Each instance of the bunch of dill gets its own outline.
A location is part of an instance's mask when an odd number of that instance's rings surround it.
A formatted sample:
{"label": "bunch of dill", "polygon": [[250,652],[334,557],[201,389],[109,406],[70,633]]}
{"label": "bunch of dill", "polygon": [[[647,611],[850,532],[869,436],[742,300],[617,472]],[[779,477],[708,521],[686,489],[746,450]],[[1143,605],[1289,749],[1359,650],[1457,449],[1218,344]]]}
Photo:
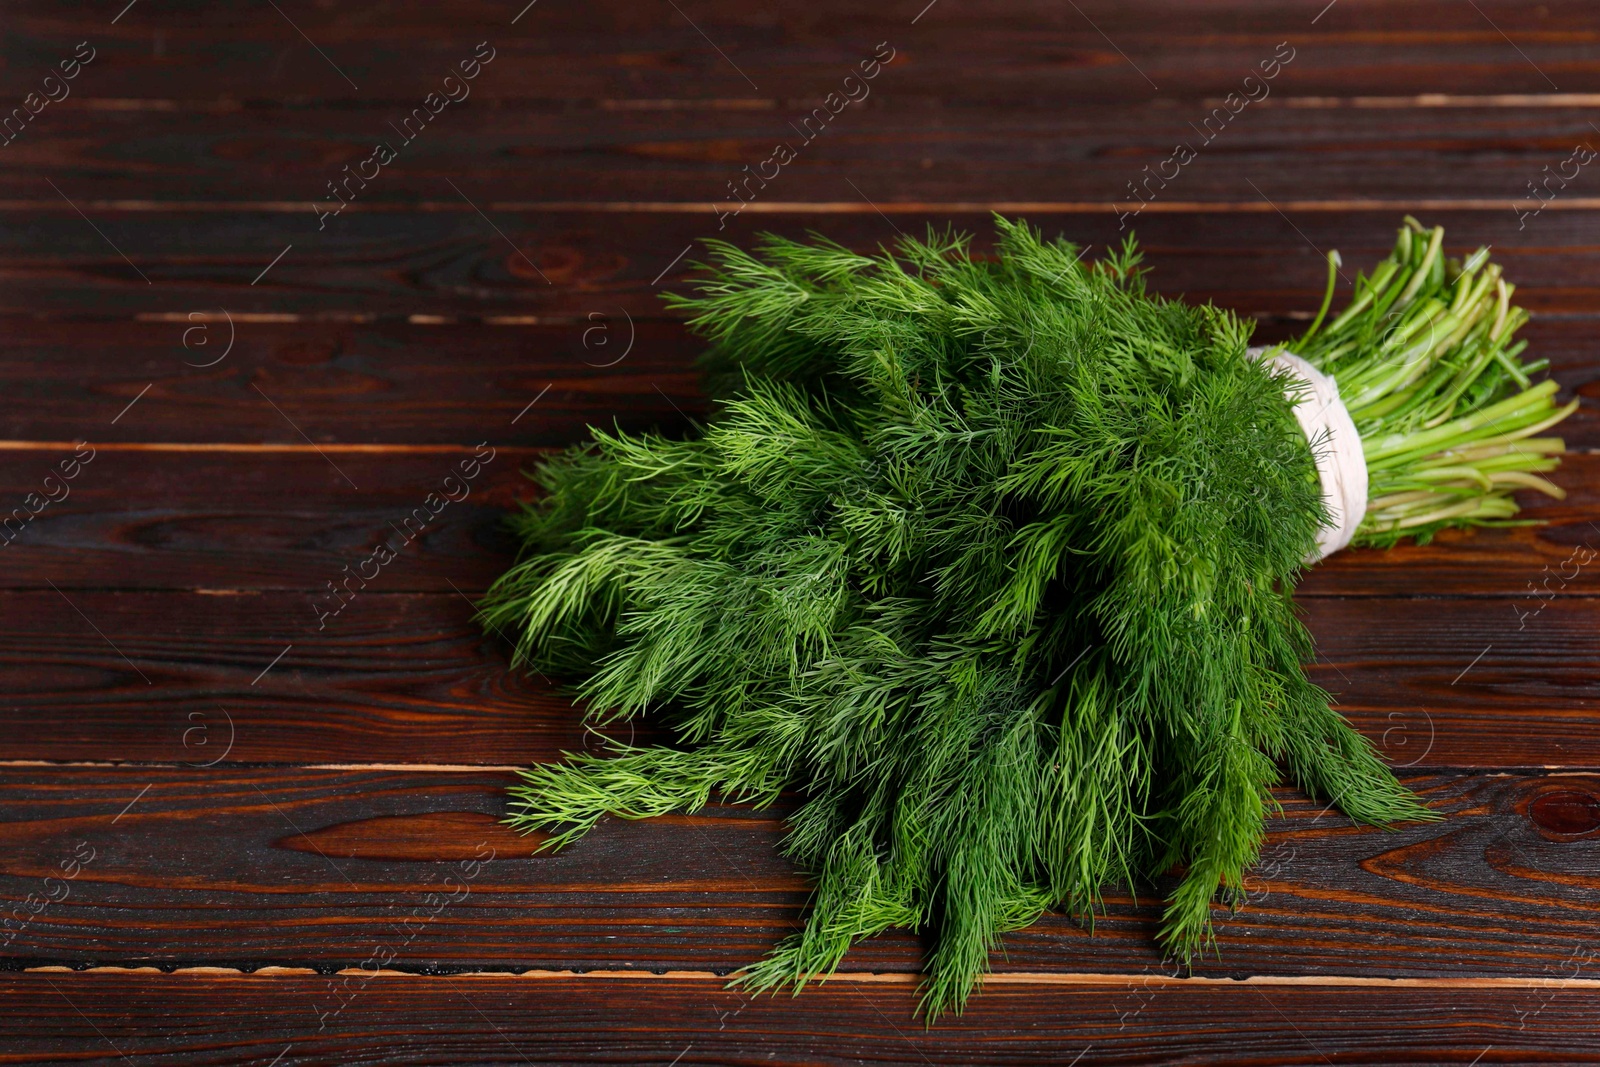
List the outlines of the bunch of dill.
{"label": "bunch of dill", "polygon": [[[738,976],[749,987],[801,986],[834,970],[852,943],[894,926],[930,934],[923,1008],[960,1010],[1000,936],[1055,908],[1090,917],[1106,884],[1142,882],[1181,866],[1160,927],[1164,946],[1186,959],[1208,940],[1213,899],[1239,900],[1243,872],[1257,857],[1280,765],[1301,788],[1372,824],[1430,817],[1301,671],[1313,650],[1289,595],[1326,516],[1312,448],[1291,412],[1299,386],[1246,354],[1249,326],[1228,312],[1150,296],[1132,243],[1092,263],[1076,247],[1000,218],[996,256],[976,261],[964,236],[936,235],[869,257],[828,242],[764,238],[756,256],[719,242],[695,294],[673,299],[712,346],[704,361],[715,413],[691,439],[592,431],[594,440],[540,466],[544,496],[515,520],[527,551],[484,602],[485,622],[518,635],[519,658],[578,677],[593,720],[659,715],[679,741],[532,767],[514,792],[513,823],[571,843],[608,813],[631,819],[699,809],[714,796],[765,804],[799,790],[784,848],[816,881],[806,927]],[[1513,484],[1464,469],[1507,454],[1487,419],[1462,430],[1457,415],[1496,405],[1528,379],[1511,352],[1500,278],[1444,263],[1435,239],[1360,282],[1358,302],[1318,334],[1328,303],[1299,348],[1313,363],[1352,378],[1361,435],[1389,434],[1377,458],[1410,457],[1372,476],[1382,499],[1366,541],[1504,517],[1503,503],[1480,513],[1459,500],[1508,499]],[[1548,441],[1509,466],[1550,461]],[[1519,413],[1511,432],[1542,428]]]}

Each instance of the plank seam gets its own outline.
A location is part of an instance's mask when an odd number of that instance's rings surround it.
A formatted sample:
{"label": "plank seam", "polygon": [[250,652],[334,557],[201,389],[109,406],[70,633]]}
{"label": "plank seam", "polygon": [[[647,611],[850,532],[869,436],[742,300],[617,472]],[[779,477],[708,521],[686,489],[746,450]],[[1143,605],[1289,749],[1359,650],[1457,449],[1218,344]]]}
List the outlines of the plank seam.
{"label": "plank seam", "polygon": [[[1265,98],[1255,102],[1257,108],[1430,110],[1460,108],[1510,109],[1525,108],[1567,109],[1600,106],[1600,94],[1585,92],[1511,93],[1428,93],[1411,94],[1301,95]],[[573,107],[605,111],[768,111],[802,103],[798,98],[780,97],[699,98],[685,97],[566,97],[523,94],[493,97],[498,107],[516,106],[536,115],[550,114],[551,109]],[[126,112],[150,111],[233,116],[245,110],[237,101],[164,97],[90,97],[72,105],[64,105],[64,110]],[[1177,104],[1223,103],[1225,95],[1164,96],[1144,103],[1165,109]],[[347,112],[391,109],[410,100],[374,99],[338,101]],[[324,100],[306,103],[277,100],[268,102],[274,111],[305,111],[325,106]],[[1596,36],[1567,31],[1553,36],[1567,46]],[[942,94],[910,91],[900,95],[900,100],[919,103],[929,98],[940,99]],[[1122,100],[1093,100],[1087,107],[1108,110],[1128,108]],[[906,113],[907,109],[876,105],[873,110]],[[1249,41],[1270,42],[1273,35],[1262,35]],[[258,102],[250,109],[258,114],[265,110]],[[1499,40],[1485,33],[1484,38],[1493,43]],[[1220,39],[1207,36],[1206,46]],[[1022,113],[1038,113],[1031,107]]]}
{"label": "plank seam", "polygon": [[[290,761],[224,761],[211,766],[234,769],[279,768],[313,771],[468,773],[517,773],[536,763],[549,762],[536,760],[519,764],[351,763],[305,763]],[[1600,765],[1575,764],[1495,766],[1441,763],[1416,765],[1403,768],[1406,778],[1448,775],[1483,777],[1591,777],[1600,773]],[[39,768],[63,769],[84,768],[177,770],[194,768],[194,764],[182,761],[0,759],[0,770]],[[1339,709],[1372,712],[1388,710],[1383,708],[1340,704]],[[743,809],[743,805],[723,803],[716,807]],[[1294,788],[1285,780],[1283,788]]]}
{"label": "plank seam", "polygon": [[[1428,977],[1387,978],[1351,975],[1252,975],[1241,978],[1202,976],[1181,977],[1137,972],[1115,973],[996,972],[983,976],[982,985],[1070,985],[1091,986],[1124,985],[1135,980],[1150,986],[1187,987],[1214,986],[1302,986],[1306,987],[1456,989],[1600,989],[1600,979],[1522,976]],[[413,979],[422,981],[467,979],[711,981],[727,983],[730,976],[700,970],[594,970],[586,971],[542,969],[465,971],[446,974],[379,969],[342,968],[331,975]],[[312,968],[264,967],[252,973],[231,967],[198,966],[164,970],[156,967],[103,965],[78,970],[61,964],[26,968],[18,973],[150,975],[176,977],[326,977],[330,975]],[[917,972],[839,971],[819,982],[833,981],[914,984],[924,978]]]}
{"label": "plank seam", "polygon": [[[203,443],[168,442],[96,442],[96,451],[121,452],[226,453],[389,454],[449,454],[474,453],[482,444],[463,444],[327,443],[320,444],[207,442]],[[0,440],[0,451],[52,451],[71,450],[81,447],[82,442],[35,440]],[[554,446],[499,446],[501,451],[518,455],[533,456],[560,450]]]}
{"label": "plank seam", "polygon": [[[1521,201],[1510,196],[1498,198],[1334,198],[1275,201],[1064,201],[1030,200],[954,201],[883,201],[872,205],[856,201],[749,201],[742,210],[760,214],[991,214],[1120,214],[1132,211],[1173,214],[1266,214],[1284,212],[1501,212]],[[523,213],[718,214],[727,204],[709,201],[602,201],[556,200],[491,202],[485,210]],[[110,199],[81,202],[86,211],[159,213],[208,212],[306,213],[316,208],[312,202],[284,201],[171,201]],[[453,201],[377,202],[347,204],[347,209],[362,213],[465,213],[471,209]],[[57,201],[0,199],[0,212],[65,212]],[[1569,197],[1544,202],[1543,209],[1559,211],[1600,211],[1600,197]]]}
{"label": "plank seam", "polygon": [[[211,766],[235,769],[276,768],[315,771],[356,771],[464,773],[516,773],[541,760],[517,764],[349,763],[305,763],[290,761],[223,761]],[[1478,777],[1591,777],[1600,772],[1600,765],[1570,764],[1509,766],[1503,765],[1443,764],[1419,764],[1403,768],[1407,778],[1440,775],[1458,775]],[[173,770],[194,768],[194,764],[183,761],[0,759],[0,770],[36,768],[70,769],[75,768],[115,768]],[[1340,709],[1374,712],[1388,710],[1383,708],[1340,704]],[[716,807],[741,808],[745,805],[723,803]],[[1286,780],[1282,785],[1285,789],[1293,788]]]}

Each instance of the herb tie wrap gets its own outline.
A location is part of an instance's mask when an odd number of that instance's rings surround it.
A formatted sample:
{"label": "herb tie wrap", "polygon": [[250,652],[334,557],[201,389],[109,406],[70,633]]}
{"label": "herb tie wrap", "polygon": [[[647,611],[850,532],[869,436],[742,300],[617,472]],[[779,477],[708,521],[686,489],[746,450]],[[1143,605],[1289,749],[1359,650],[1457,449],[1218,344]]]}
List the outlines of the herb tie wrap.
{"label": "herb tie wrap", "polygon": [[1304,359],[1288,351],[1261,346],[1248,349],[1248,355],[1258,358],[1271,351],[1267,362],[1276,369],[1301,380],[1306,385],[1294,407],[1294,413],[1311,447],[1332,524],[1318,530],[1316,551],[1306,558],[1309,566],[1349,545],[1366,514],[1369,482],[1361,438],[1331,376],[1323,374]]}

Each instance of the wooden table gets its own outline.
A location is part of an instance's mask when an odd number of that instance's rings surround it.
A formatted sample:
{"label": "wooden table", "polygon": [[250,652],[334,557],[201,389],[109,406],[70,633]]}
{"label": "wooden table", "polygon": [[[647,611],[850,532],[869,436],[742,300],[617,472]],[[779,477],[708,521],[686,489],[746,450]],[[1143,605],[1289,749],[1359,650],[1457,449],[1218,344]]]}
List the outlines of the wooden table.
{"label": "wooden table", "polygon": [[[797,923],[807,886],[777,853],[784,813],[731,806],[641,824],[609,822],[564,854],[543,855],[499,825],[513,768],[589,744],[574,707],[473,625],[470,602],[511,559],[498,518],[531,490],[520,468],[594,424],[679,431],[700,411],[689,338],[658,298],[684,278],[693,241],[813,229],[860,249],[947,220],[986,236],[995,209],[1103,248],[1136,225],[1158,289],[1255,316],[1262,339],[1289,337],[1321,297],[1323,251],[1337,247],[1351,270],[1383,255],[1404,212],[1445,225],[1453,252],[1491,243],[1535,318],[1525,333],[1568,394],[1593,395],[1600,264],[1600,168],[1574,162],[1576,145],[1600,145],[1600,67],[1592,4],[1467,0],[1156,3],[912,0],[870,12],[833,0],[790,6],[725,0],[612,3],[104,3],[89,8],[23,0],[8,5],[0,107],[16,107],[0,155],[2,514],[21,507],[0,551],[0,715],[1,1063],[384,1063],[1567,1063],[1600,1061],[1600,579],[1586,561],[1600,545],[1600,420],[1588,404],[1567,423],[1566,502],[1527,501],[1544,526],[1441,537],[1433,546],[1347,552],[1316,571],[1299,595],[1320,652],[1312,675],[1446,821],[1387,834],[1363,829],[1286,788],[1244,911],[1220,922],[1220,956],[1179,977],[1152,946],[1157,901],[1112,893],[1093,936],[1060,917],[1013,935],[968,1013],[928,1031],[913,1016],[917,942],[891,935],[853,951],[838,978],[801,996],[751,999],[722,984]],[[386,537],[400,553],[334,615],[328,594]],[[445,480],[482,445],[493,454],[463,496]]]}

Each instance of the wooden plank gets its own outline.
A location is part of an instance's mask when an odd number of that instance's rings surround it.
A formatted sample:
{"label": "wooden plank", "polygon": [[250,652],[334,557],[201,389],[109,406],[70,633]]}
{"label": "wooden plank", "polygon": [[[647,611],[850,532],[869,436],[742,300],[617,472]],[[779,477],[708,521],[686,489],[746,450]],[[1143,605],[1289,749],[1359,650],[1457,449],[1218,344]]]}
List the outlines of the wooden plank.
{"label": "wooden plank", "polygon": [[[543,679],[510,668],[508,642],[482,634],[472,620],[474,587],[429,594],[393,593],[385,585],[453,583],[454,559],[429,567],[404,555],[387,567],[338,614],[326,589],[311,584],[345,576],[333,560],[317,565],[302,591],[237,589],[211,593],[42,589],[0,592],[0,671],[7,680],[7,699],[0,707],[10,759],[208,761],[218,750],[193,755],[180,747],[189,726],[232,719],[235,761],[526,763],[584,744],[579,710]],[[1590,556],[1558,558],[1553,550],[1514,587],[1509,565],[1499,572],[1508,585],[1492,596],[1438,598],[1433,588],[1411,597],[1306,596],[1300,600],[1319,655],[1307,670],[1390,763],[1415,768],[1592,768],[1600,766],[1600,726],[1593,713],[1593,684],[1600,662],[1593,640],[1599,606]],[[486,556],[462,572],[493,573]]]}
{"label": "wooden plank", "polygon": [[[597,314],[614,323],[662,316],[661,288],[682,285],[704,238],[720,236],[748,246],[761,231],[801,236],[809,229],[866,252],[898,235],[951,226],[976,235],[975,250],[988,250],[993,228],[982,201],[952,206],[876,202],[892,222],[854,195],[814,206],[757,201],[722,231],[710,203],[689,203],[661,213],[482,205],[515,249],[466,205],[439,203],[445,210],[401,209],[347,213],[321,234],[310,211],[223,204],[217,211],[179,210],[169,205],[79,205],[153,283],[149,285],[64,202],[0,211],[0,315],[158,319],[157,342],[194,364],[215,356],[188,353],[180,347],[189,313],[294,316],[285,321],[467,318],[500,323],[551,322],[580,339]],[[1369,211],[1300,209],[1263,186],[1288,219],[1259,198],[1215,211],[1147,211],[1122,230],[1110,204],[1087,205],[1085,212],[1022,206],[1008,211],[1100,252],[1135,229],[1145,249],[1153,289],[1267,318],[1297,315],[1306,322],[1321,301],[1326,271],[1320,252],[1341,249],[1349,276],[1385,255],[1406,210],[1445,227],[1453,255],[1489,243],[1518,287],[1517,300],[1538,314],[1590,316],[1600,299],[1600,212],[1547,210],[1520,230],[1509,199],[1493,211],[1430,210],[1412,203]]]}
{"label": "wooden plank", "polygon": [[730,0],[700,0],[678,13],[620,3],[590,5],[580,12],[544,8],[526,12],[481,0],[452,5],[447,16],[413,4],[385,10],[382,18],[300,2],[266,9],[150,8],[90,23],[38,2],[19,5],[5,59],[6,82],[19,97],[87,35],[101,52],[81,78],[81,92],[110,100],[150,99],[257,106],[264,98],[307,106],[322,102],[371,107],[420,95],[487,36],[500,53],[475,90],[496,103],[534,99],[771,99],[826,86],[876,42],[888,38],[908,56],[904,90],[936,100],[960,100],[966,82],[981,101],[1006,104],[1227,92],[1286,36],[1304,50],[1293,71],[1308,92],[1385,95],[1440,91],[1503,93],[1575,92],[1600,88],[1587,46],[1594,40],[1591,12],[1573,0],[1526,8],[1504,0],[1479,3],[1482,14],[1442,0],[1400,5],[1345,0],[1327,13],[1295,3],[1086,3],[1077,10],[1019,2],[868,11],[838,1],[792,10],[751,9]]}
{"label": "wooden plank", "polygon": [[[0,350],[0,440],[27,442],[140,442],[407,445],[563,446],[586,437],[587,426],[682,429],[689,415],[703,415],[695,359],[705,346],[679,323],[630,319],[613,303],[608,311],[563,324],[507,327],[394,323],[229,322],[215,310],[194,320],[117,323],[10,318]],[[1594,319],[1536,318],[1524,331],[1532,353],[1548,359],[1565,395],[1594,396],[1600,389],[1600,366],[1591,343]],[[1560,428],[1573,448],[1600,446],[1600,426],[1590,408],[1582,408]],[[1292,338],[1290,324],[1275,321],[1259,332],[1262,342]],[[1262,302],[1260,294],[1241,293],[1239,308]]]}
{"label": "wooden plank", "polygon": [[[121,759],[165,761],[515,763],[546,759],[588,743],[570,701],[536,676],[510,671],[507,643],[482,635],[465,594],[389,595],[379,583],[409,563],[402,555],[354,597],[342,611],[319,624],[335,602],[326,594],[223,591],[216,595],[50,591],[1,595],[4,638],[0,660],[7,695],[0,712],[8,733],[5,755],[12,759]],[[336,566],[325,577],[344,578]]]}
{"label": "wooden plank", "polygon": [[1540,596],[1456,600],[1421,597],[1409,600],[1308,598],[1301,602],[1317,644],[1318,660],[1308,667],[1308,676],[1334,694],[1341,710],[1395,766],[1445,764],[1481,767],[1592,767],[1600,764],[1600,722],[1594,714],[1594,679],[1600,667],[1588,650],[1595,625],[1584,620],[1600,606],[1579,583],[1595,575],[1592,562],[1588,568],[1552,567],[1548,574],[1574,574],[1564,591],[1559,576],[1545,584],[1545,573],[1528,576]]}
{"label": "wooden plank", "polygon": [[[19,441],[234,443],[423,445],[562,446],[586,437],[587,426],[682,429],[687,418],[674,403],[697,411],[694,359],[704,346],[676,323],[645,321],[633,328],[620,311],[564,324],[515,326],[232,321],[215,310],[135,323],[54,322],[17,318],[7,323],[0,354],[0,438]],[[441,476],[454,460],[436,460]]]}
{"label": "wooden plank", "polygon": [[[516,548],[503,522],[517,502],[536,495],[526,473],[544,451],[499,445],[471,483],[459,481],[459,464],[475,455],[472,446],[439,446],[426,450],[391,445],[372,452],[344,450],[229,451],[197,443],[192,451],[100,444],[90,463],[65,488],[69,496],[46,506],[18,532],[16,516],[0,534],[0,588],[163,590],[319,590],[386,539],[397,541],[396,530],[453,476],[451,492],[467,496],[445,506],[384,574],[381,592],[481,592],[509,565]],[[1555,477],[1570,493],[1560,502],[1524,493],[1525,515],[1543,526],[1444,533],[1430,545],[1344,551],[1307,572],[1298,596],[1496,596],[1518,599],[1518,611],[1532,611],[1539,597],[1586,592],[1586,544],[1600,550],[1600,456],[1574,452]],[[25,511],[27,495],[49,491],[42,480],[75,453],[69,441],[59,447],[11,448],[0,470],[0,501]],[[181,436],[190,426],[203,436],[202,405],[186,420],[149,395],[136,410],[155,436]],[[283,399],[309,428],[346,416],[311,384]],[[515,428],[542,437],[549,422],[564,422],[553,390]],[[463,433],[492,423],[471,424],[473,403],[451,413],[442,395],[430,409],[419,396],[413,408],[419,425],[431,409],[442,422],[459,417]],[[253,413],[243,398],[236,410],[218,402],[212,426],[245,425]],[[404,423],[413,413],[394,398],[377,413]],[[644,423],[648,410],[632,407],[624,425]],[[683,419],[675,410],[660,424],[675,431]],[[700,410],[685,396],[685,410]]]}
{"label": "wooden plank", "polygon": [[[536,489],[525,473],[543,452],[525,448],[450,446],[431,450],[317,451],[303,444],[296,451],[160,451],[111,447],[102,442],[74,479],[63,481],[58,465],[86,451],[71,447],[10,450],[0,474],[0,492],[11,524],[0,530],[0,585],[11,588],[183,590],[255,592],[274,588],[327,593],[327,581],[340,582],[385,542],[397,548],[397,556],[374,582],[374,592],[481,592],[508,566],[517,546],[504,523],[520,500],[532,499]],[[29,514],[27,494],[62,494],[21,527],[14,506]],[[158,414],[160,399],[146,396],[141,417]],[[460,464],[478,475],[467,480]],[[174,427],[183,420],[164,412]],[[315,416],[300,424],[315,427]]]}
{"label": "wooden plank", "polygon": [[[511,467],[617,413],[634,430],[695,415],[691,340],[659,308],[692,239],[817,226],[856,248],[951,218],[980,230],[993,203],[1102,246],[1120,237],[1111,201],[1284,38],[1299,50],[1282,78],[1138,216],[1161,290],[1234,307],[1263,321],[1262,340],[1290,335],[1321,296],[1320,251],[1339,246],[1352,268],[1381,254],[1402,209],[1449,225],[1452,246],[1491,242],[1541,320],[1529,336],[1568,390],[1591,396],[1600,202],[1578,182],[1534,220],[1515,217],[1523,185],[1570,154],[1600,93],[1591,11],[1567,0],[1529,11],[1503,1],[1244,5],[1092,4],[1078,11],[1011,2],[865,13],[833,3],[775,12],[719,0],[658,7],[513,8],[472,0],[445,9],[145,4],[85,21],[25,0],[0,48],[0,86],[20,100],[43,66],[91,34],[102,56],[0,159],[0,433],[7,500],[31,492],[64,443],[87,437],[104,449],[77,488],[0,556],[0,723],[8,742],[0,768],[0,899],[23,903],[0,935],[0,985],[12,1018],[0,1062],[164,1056],[172,1061],[651,1062],[852,1061],[1239,1062],[1593,1059],[1594,940],[1600,740],[1590,709],[1595,598],[1572,551],[1593,543],[1599,455],[1574,459],[1569,500],[1540,507],[1549,527],[1458,536],[1430,548],[1346,555],[1310,577],[1301,597],[1322,656],[1312,673],[1448,820],[1383,836],[1286,792],[1244,914],[1222,919],[1222,959],[1201,965],[1210,984],[1165,979],[1151,941],[1160,893],[1113,896],[1095,938],[1057,917],[1009,937],[1002,979],[966,1020],[930,1037],[910,1019],[917,941],[889,935],[851,955],[860,978],[807,996],[746,1002],[710,977],[757,957],[797,923],[806,887],[777,851],[786,806],[606,825],[568,853],[538,857],[503,828],[505,767],[595,742],[552,685],[508,669],[505,645],[476,631],[467,601],[510,559],[496,516],[528,491]],[[307,203],[484,36],[502,51],[475,89],[324,231]],[[872,94],[722,231],[714,202],[879,39],[901,51]],[[336,616],[311,597],[370,549],[476,440],[493,441],[505,458]],[[109,975],[7,971],[30,964],[138,963],[348,968],[389,946],[405,975]],[[184,345],[192,311],[236,316],[246,334],[220,366]],[[637,979],[460,975],[478,968],[618,969]],[[583,342],[621,321],[639,347],[616,365]],[[336,981],[360,994],[331,1018],[317,1007]],[[1569,425],[1574,445],[1600,447],[1588,410]],[[71,892],[27,916],[52,883]]]}
{"label": "wooden plank", "polygon": [[[1528,188],[1553,175],[1542,199],[1600,198],[1574,149],[1600,143],[1588,117],[1600,96],[1579,98],[1566,106],[1345,107],[1298,95],[1296,66],[1287,66],[1259,106],[1228,97],[1256,60],[1238,55],[1231,85],[1212,99],[1173,100],[1142,93],[1109,103],[1060,107],[1059,98],[1039,97],[1035,106],[945,106],[903,93],[898,60],[872,80],[870,96],[833,114],[823,101],[873,48],[865,44],[814,92],[762,108],[641,110],[604,107],[508,109],[474,101],[400,129],[412,105],[393,101],[381,111],[244,109],[163,112],[157,126],[147,110],[80,107],[45,112],[0,155],[0,199],[71,212],[66,200],[290,205],[300,214],[284,240],[312,241],[346,225],[355,211],[430,204],[464,212],[484,230],[472,207],[507,201],[714,203],[735,214],[743,201],[943,202],[970,200],[1107,203],[1180,201],[1434,200],[1488,201],[1507,213],[1539,207]],[[368,160],[381,143],[396,157],[380,166]],[[952,83],[966,88],[983,77],[969,71]],[[787,145],[792,157],[773,159],[777,145]]]}
{"label": "wooden plank", "polygon": [[[3,897],[19,903],[2,953],[12,965],[110,963],[355,966],[386,944],[394,969],[693,969],[725,972],[758,957],[794,926],[806,897],[804,883],[777,852],[783,809],[712,808],[698,815],[603,823],[581,843],[559,853],[531,855],[532,840],[511,838],[495,821],[505,810],[503,773],[222,766],[211,767],[6,766],[0,774]],[[1519,775],[1427,775],[1407,780],[1446,820],[1386,832],[1353,827],[1337,813],[1284,791],[1243,911],[1217,915],[1220,956],[1195,963],[1199,976],[1536,977],[1552,973],[1600,933],[1592,846],[1600,821],[1600,777]],[[1067,918],[1051,917],[1006,937],[994,967],[1007,972],[1142,974],[1161,968],[1152,933],[1160,909],[1160,888],[1134,901],[1113,892],[1092,936]],[[902,932],[881,936],[851,953],[846,970],[916,970],[917,941]],[[76,856],[76,878],[57,880]]]}
{"label": "wooden plank", "polygon": [[1585,591],[1577,583],[1593,550],[1600,550],[1600,457],[1585,453],[1568,454],[1554,478],[1569,494],[1562,502],[1532,492],[1518,496],[1524,507],[1521,517],[1545,523],[1541,526],[1444,532],[1424,547],[1407,542],[1388,550],[1356,549],[1342,551],[1310,569],[1296,592],[1297,597],[1389,595],[1409,598],[1490,594],[1516,600],[1514,612],[1532,612],[1540,602],[1565,593]]}
{"label": "wooden plank", "polygon": [[[490,325],[380,321],[299,321],[325,312],[275,313],[291,321],[260,321],[258,311],[152,311],[145,288],[79,278],[51,297],[115,305],[120,290],[147,320],[136,323],[63,322],[11,316],[0,350],[0,379],[8,398],[0,407],[0,434],[16,440],[304,441],[296,426],[319,442],[475,443],[515,420],[547,385],[551,390],[519,425],[515,444],[559,444],[579,437],[584,423],[622,418],[635,428],[695,411],[693,357],[703,347],[677,324],[651,320],[662,308],[645,270],[660,275],[674,253],[665,253],[660,264],[626,261],[629,280],[576,285],[553,295],[566,307],[547,325],[474,301],[473,314]],[[1266,320],[1261,340],[1288,339],[1300,325],[1282,317],[1319,301],[1315,247],[1345,246],[1349,261],[1376,259],[1389,227],[1307,217],[1305,238],[1277,219],[1232,219],[1244,233],[1222,234],[1226,220],[1151,216],[1160,226],[1148,251],[1154,288],[1170,295],[1215,302]],[[1589,294],[1569,281],[1600,268],[1593,248],[1564,246],[1499,253],[1522,286],[1517,298],[1540,313],[1525,331],[1534,352],[1552,359],[1552,372],[1568,389],[1585,396],[1596,388],[1591,319],[1569,315]],[[1448,220],[1462,247],[1514,234],[1504,224],[1462,215]],[[1046,223],[1102,245],[1116,234],[1109,222],[1073,217]],[[577,243],[615,240],[598,226],[568,250],[575,260],[625,263],[619,247],[577,249]],[[1563,428],[1576,447],[1600,444],[1584,410]],[[833,234],[870,249],[869,224],[847,216]],[[291,285],[282,302],[315,310],[325,297]],[[274,269],[287,281],[301,266],[287,260]],[[40,278],[39,265],[15,264],[22,276]],[[121,412],[149,386],[150,392],[126,418]],[[804,220],[788,217],[779,229],[799,230]],[[1583,215],[1566,221],[1594,224],[1600,217]],[[1354,237],[1375,245],[1349,247]]]}
{"label": "wooden plank", "polygon": [[916,993],[910,982],[857,975],[809,989],[802,996],[749,997],[706,977],[413,977],[361,972],[335,976],[45,972],[0,975],[0,992],[20,1025],[7,1040],[7,1058],[36,1063],[120,1062],[117,1056],[188,1067],[244,1063],[366,1062],[381,1051],[382,1063],[421,1065],[619,1063],[673,1065],[922,1063],[931,1064],[1140,1064],[1295,1065],[1321,1063],[1388,1065],[1401,1062],[1594,1063],[1593,1020],[1600,1001],[1591,981],[1554,973],[1543,986],[1440,986],[1214,985],[1146,979],[1064,985],[1023,981],[992,983],[962,1015],[925,1030],[913,1017]]}

